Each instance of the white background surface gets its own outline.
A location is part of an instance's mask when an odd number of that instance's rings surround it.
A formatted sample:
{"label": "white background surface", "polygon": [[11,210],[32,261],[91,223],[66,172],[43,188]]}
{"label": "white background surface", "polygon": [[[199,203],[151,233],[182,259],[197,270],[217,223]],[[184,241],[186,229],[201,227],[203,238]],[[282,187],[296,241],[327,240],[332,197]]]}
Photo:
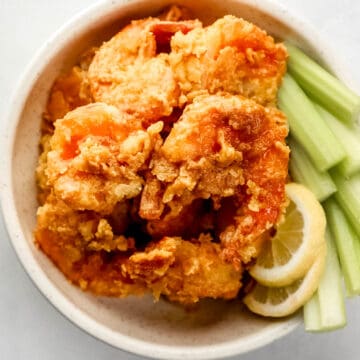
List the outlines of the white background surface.
{"label": "white background surface", "polygon": [[[10,244],[1,217],[0,220],[0,360],[40,360],[120,359],[129,360],[138,360],[142,358],[115,349],[87,335],[67,320],[50,305],[34,286],[20,265]],[[0,131],[5,131],[5,115],[11,94],[23,70],[43,42],[61,25],[83,8],[95,2],[90,0],[0,0]],[[305,333],[302,327],[284,338],[259,350],[231,359],[254,360],[264,359],[271,360],[297,360],[304,359],[351,360],[360,359],[360,345],[358,340],[360,332],[360,298],[347,300],[348,325],[345,329],[331,333],[314,335]],[[356,0],[277,0],[292,11],[315,25],[339,53],[346,64],[350,67],[356,83],[360,85],[360,2]]]}

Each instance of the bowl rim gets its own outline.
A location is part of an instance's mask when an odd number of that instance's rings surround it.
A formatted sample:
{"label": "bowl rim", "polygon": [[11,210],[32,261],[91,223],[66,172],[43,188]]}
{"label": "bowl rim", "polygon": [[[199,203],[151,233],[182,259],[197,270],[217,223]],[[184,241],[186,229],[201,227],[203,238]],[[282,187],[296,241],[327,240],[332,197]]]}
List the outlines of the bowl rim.
{"label": "bowl rim", "polygon": [[[30,92],[40,75],[44,63],[48,62],[51,57],[69,41],[70,35],[74,28],[81,30],[88,26],[90,19],[105,11],[107,13],[112,6],[117,9],[131,2],[135,3],[143,0],[102,0],[86,8],[73,17],[57,30],[43,45],[37,52],[25,70],[13,92],[6,116],[1,148],[4,158],[1,165],[0,196],[2,212],[6,229],[11,243],[25,271],[40,291],[58,311],[73,323],[86,332],[112,346],[139,355],[162,359],[214,359],[232,356],[247,352],[264,346],[294,330],[301,322],[301,316],[295,316],[283,322],[271,327],[267,331],[244,338],[239,342],[235,340],[226,343],[194,347],[190,346],[184,347],[155,344],[133,338],[116,332],[99,323],[88,315],[80,310],[55,287],[32,256],[30,248],[21,229],[19,217],[14,202],[12,176],[12,161],[18,122]],[[322,56],[326,55],[331,61],[329,68],[346,83],[350,82],[351,78],[335,53],[314,27],[299,17],[292,14],[287,8],[273,0],[263,0],[259,2],[252,0],[237,0],[238,2],[260,9],[291,28],[300,29],[303,36],[310,44],[321,44]]]}

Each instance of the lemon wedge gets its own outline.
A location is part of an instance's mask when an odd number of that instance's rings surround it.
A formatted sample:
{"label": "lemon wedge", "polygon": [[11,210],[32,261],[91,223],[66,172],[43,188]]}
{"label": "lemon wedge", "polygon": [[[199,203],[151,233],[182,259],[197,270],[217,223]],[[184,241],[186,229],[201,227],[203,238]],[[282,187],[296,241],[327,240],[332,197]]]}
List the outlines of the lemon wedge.
{"label": "lemon wedge", "polygon": [[309,300],[316,290],[323,272],[325,264],[326,250],[326,246],[324,243],[315,261],[312,265],[309,270],[303,278],[296,280],[290,285],[282,287],[269,287],[258,284],[244,297],[243,301],[248,308],[253,312],[260,315],[270,317],[281,317],[289,315],[293,313],[305,304]]}
{"label": "lemon wedge", "polygon": [[280,287],[292,284],[295,280],[303,278],[319,255],[325,245],[325,236],[326,219],[323,209],[313,193],[304,186],[296,183],[290,183],[286,185],[286,192],[289,202],[286,212],[279,224],[275,227],[276,233],[270,240],[266,242],[258,257],[254,266],[249,269],[250,274],[259,283],[266,286],[273,286]]}

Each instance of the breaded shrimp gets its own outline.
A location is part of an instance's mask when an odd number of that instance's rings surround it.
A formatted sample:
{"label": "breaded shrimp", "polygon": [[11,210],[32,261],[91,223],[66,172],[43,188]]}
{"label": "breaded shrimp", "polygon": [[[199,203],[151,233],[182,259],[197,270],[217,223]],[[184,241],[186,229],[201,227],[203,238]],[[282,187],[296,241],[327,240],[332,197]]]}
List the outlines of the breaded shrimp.
{"label": "breaded shrimp", "polygon": [[[44,117],[45,122],[43,127],[43,129],[47,133],[52,133],[53,128],[52,125],[56,120],[64,117],[66,113],[80,106],[93,102],[87,77],[88,68],[95,54],[95,48],[91,48],[82,55],[78,63],[67,72],[59,76],[55,81],[50,92]],[[45,125],[47,128],[44,129]]]}
{"label": "breaded shrimp", "polygon": [[[218,231],[221,242],[224,248],[223,253],[224,258],[240,267],[240,260],[245,263],[258,256],[264,237],[268,239],[268,232],[279,220],[285,209],[287,201],[285,196],[284,189],[288,173],[289,150],[284,141],[286,129],[283,117],[279,116],[274,119],[278,123],[275,127],[271,127],[266,131],[268,137],[271,141],[263,147],[256,149],[256,145],[252,145],[254,150],[244,165],[244,174],[247,184],[233,197],[225,200],[218,213]],[[268,142],[263,137],[260,142]],[[234,219],[229,222],[229,218]]]}
{"label": "breaded shrimp", "polygon": [[178,32],[172,37],[171,44],[170,62],[175,74],[175,78],[181,89],[181,101],[188,104],[194,98],[205,91],[214,94],[220,91],[225,91],[232,94],[239,94],[250,98],[263,105],[273,105],[276,101],[277,89],[286,70],[286,63],[287,53],[285,47],[281,44],[275,44],[274,39],[265,32],[253,24],[239,18],[229,15],[218,20],[208,27],[195,29],[185,34]]}
{"label": "breaded shrimp", "polygon": [[141,217],[149,220],[149,226],[154,227],[160,219],[161,227],[166,219],[171,221],[196,199],[212,199],[213,207],[220,215],[223,210],[223,198],[232,198],[236,203],[236,210],[226,224],[219,230],[225,258],[239,266],[240,261],[248,262],[256,253],[252,247],[255,240],[278,220],[285,203],[285,188],[289,151],[284,141],[288,131],[285,118],[282,113],[274,108],[265,108],[251,100],[236,96],[222,94],[220,95],[200,96],[194,100],[193,104],[188,105],[179,121],[175,123],[169,135],[150,163],[151,173],[148,177],[142,196],[139,213]]}
{"label": "breaded shrimp", "polygon": [[179,31],[185,33],[202,24],[198,21],[192,20],[178,22],[164,21],[157,18],[148,18],[146,19],[133,21],[108,41],[101,46],[89,68],[89,79],[92,93],[96,101],[104,102],[116,106],[122,111],[130,114],[139,119],[139,123],[146,127],[163,117],[170,115],[178,103],[179,88],[174,78],[173,71],[169,65],[167,52],[172,35]]}
{"label": "breaded shrimp", "polygon": [[158,242],[150,244],[144,252],[138,252],[131,256],[122,266],[124,273],[138,283],[142,283],[152,291],[156,299],[161,295],[165,295],[169,300],[178,302],[185,305],[189,305],[197,302],[202,298],[215,298],[232,299],[236,297],[241,286],[241,269],[237,270],[231,265],[223,261],[220,256],[221,250],[220,245],[211,241],[211,236],[201,235],[198,240],[189,241],[176,237],[165,237]]}
{"label": "breaded shrimp", "polygon": [[287,50],[255,25],[233,16],[227,16],[204,28],[199,20],[191,20],[187,10],[177,6],[172,6],[158,16],[133,21],[98,49],[87,52],[69,72],[61,74],[51,89],[42,127],[41,154],[37,171],[40,204],[35,232],[36,243],[72,283],[95,294],[121,297],[152,292],[156,300],[161,296],[184,305],[192,305],[204,297],[234,299],[241,288],[243,270],[258,253],[263,241],[268,240],[273,226],[279,221],[286,205],[285,187],[288,171],[289,150],[284,142],[288,132],[285,116],[275,108],[277,91],[286,68]]}
{"label": "breaded shrimp", "polygon": [[48,152],[45,173],[49,183],[53,188],[54,194],[75,210],[92,210],[104,214],[108,214],[112,212],[117,202],[137,196],[142,191],[143,179],[137,172],[144,168],[154,148],[162,142],[159,133],[162,129],[162,122],[151,125],[147,130],[137,129],[129,115],[123,114],[115,107],[101,103],[94,103],[76,109],[70,112],[62,119],[56,121],[54,134],[50,142],[50,151]]}
{"label": "breaded shrimp", "polygon": [[[142,217],[150,220],[159,218],[166,206],[170,207],[172,213],[176,215],[187,205],[197,198],[207,199],[211,197],[214,201],[223,197],[233,196],[240,185],[245,183],[242,165],[243,156],[242,149],[248,144],[242,144],[240,139],[241,131],[260,131],[262,124],[261,119],[264,115],[264,109],[252,101],[234,96],[224,94],[218,95],[200,96],[194,100],[193,104],[187,106],[178,122],[176,122],[161,148],[154,155],[150,164],[151,173],[148,177],[144,190],[139,212]],[[158,196],[162,198],[161,202],[157,202]],[[151,199],[156,200],[151,204]]]}
{"label": "breaded shrimp", "polygon": [[44,252],[66,276],[70,281],[78,285],[84,290],[88,290],[96,294],[121,297],[131,294],[143,294],[147,290],[140,284],[135,282],[121,272],[121,266],[135,248],[133,239],[115,235],[111,231],[106,219],[91,211],[75,211],[51,194],[44,205],[38,209],[37,218],[37,226],[35,232],[36,243]]}

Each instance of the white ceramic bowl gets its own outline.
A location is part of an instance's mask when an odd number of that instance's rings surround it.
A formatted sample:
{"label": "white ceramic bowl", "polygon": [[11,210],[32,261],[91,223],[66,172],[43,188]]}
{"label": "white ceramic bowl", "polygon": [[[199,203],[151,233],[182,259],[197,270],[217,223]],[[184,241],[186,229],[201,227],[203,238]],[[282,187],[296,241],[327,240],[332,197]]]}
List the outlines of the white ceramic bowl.
{"label": "white ceramic bowl", "polygon": [[[243,353],[264,345],[288,333],[296,327],[301,320],[299,315],[289,318],[275,321],[257,317],[245,311],[239,302],[225,303],[214,301],[204,302],[197,312],[187,313],[181,308],[164,301],[154,304],[151,297],[119,299],[99,298],[83,292],[68,283],[64,277],[43,254],[33,245],[33,232],[37,205],[34,172],[37,160],[41,117],[52,82],[62,69],[69,67],[85,49],[106,39],[130,19],[152,14],[173,1],[163,0],[139,0],[135,1],[107,0],[86,10],[64,26],[43,46],[23,77],[12,102],[8,119],[9,127],[3,141],[6,147],[1,151],[5,156],[1,172],[2,206],[7,228],[14,247],[25,269],[44,295],[68,318],[90,334],[116,347],[135,353],[156,358],[171,359],[213,359]],[[343,79],[347,80],[344,71],[313,29],[290,14],[277,4],[266,0],[259,1],[251,0],[176,0],[178,4],[188,5],[199,18],[208,22],[229,13],[242,17],[259,25],[277,38],[293,40]]]}

